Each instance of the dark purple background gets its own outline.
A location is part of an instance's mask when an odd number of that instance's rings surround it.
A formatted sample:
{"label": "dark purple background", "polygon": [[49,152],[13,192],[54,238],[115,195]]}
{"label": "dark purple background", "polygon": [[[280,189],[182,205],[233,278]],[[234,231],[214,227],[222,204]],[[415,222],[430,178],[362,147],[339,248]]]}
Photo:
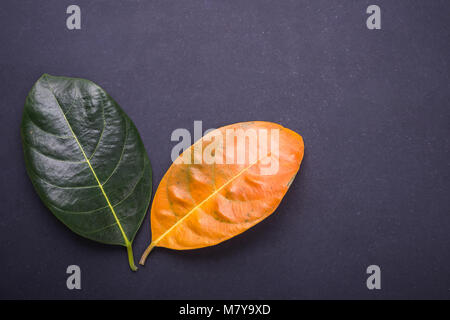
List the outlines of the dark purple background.
{"label": "dark purple background", "polygon": [[[2,0],[0,14],[0,63],[1,139],[0,298],[222,298],[227,299],[370,298],[450,298],[450,187],[449,178],[450,91],[449,82],[450,30],[450,4],[449,0],[417,1],[331,1],[327,0],[291,1],[98,1],[76,0],[32,1]],[[42,73],[87,78],[99,84],[109,92],[135,122],[148,149],[154,172],[154,189],[170,165],[171,133],[176,128],[193,129],[193,120],[203,120],[205,129],[248,120],[265,120],[279,123],[300,133],[306,144],[305,157],[299,174],[276,213],[244,234],[217,246],[194,251],[179,252],[157,248],[136,274],[129,271],[125,249],[91,242],[71,233],[42,205],[25,172],[19,130],[24,100],[30,88]],[[66,290],[66,266],[77,263],[82,269],[82,291]],[[82,31],[66,30],[66,6],[76,3],[82,9]],[[378,264],[382,271],[382,291],[369,291],[366,287],[366,266]],[[366,7],[376,3],[382,8],[382,30],[372,31],[366,28]],[[137,260],[151,238],[148,215],[133,245]]]}

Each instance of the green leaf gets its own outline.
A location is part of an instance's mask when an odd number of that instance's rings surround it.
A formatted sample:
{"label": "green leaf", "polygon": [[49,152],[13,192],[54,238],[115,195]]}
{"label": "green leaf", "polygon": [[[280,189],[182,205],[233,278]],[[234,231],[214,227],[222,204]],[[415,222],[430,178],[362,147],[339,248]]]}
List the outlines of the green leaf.
{"label": "green leaf", "polygon": [[136,270],[132,250],[132,242],[148,208],[151,194],[152,171],[149,159],[139,134],[134,124],[115,101],[99,86],[89,80],[63,77],[56,77],[44,74],[34,85],[26,99],[21,128],[22,139],[27,172],[40,198],[56,217],[74,232],[89,239],[108,244],[122,245],[127,248],[131,270]]}

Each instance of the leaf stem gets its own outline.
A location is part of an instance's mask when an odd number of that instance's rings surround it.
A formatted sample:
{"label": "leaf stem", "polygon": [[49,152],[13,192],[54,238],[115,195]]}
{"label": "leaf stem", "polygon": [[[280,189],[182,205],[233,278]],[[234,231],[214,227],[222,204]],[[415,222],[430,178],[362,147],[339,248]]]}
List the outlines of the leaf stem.
{"label": "leaf stem", "polygon": [[132,271],[137,271],[138,268],[136,266],[134,262],[133,252],[132,247],[132,245],[129,241],[126,246],[128,255],[129,264]]}
{"label": "leaf stem", "polygon": [[144,252],[139,262],[139,264],[144,265],[147,258],[149,254],[152,250],[155,247],[156,243],[152,242],[147,248]]}

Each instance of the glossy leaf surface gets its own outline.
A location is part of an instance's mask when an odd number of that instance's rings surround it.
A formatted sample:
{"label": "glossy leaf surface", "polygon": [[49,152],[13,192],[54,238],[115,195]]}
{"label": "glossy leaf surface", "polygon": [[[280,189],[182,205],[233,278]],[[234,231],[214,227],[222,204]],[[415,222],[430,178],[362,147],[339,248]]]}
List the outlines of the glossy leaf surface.
{"label": "glossy leaf surface", "polygon": [[151,168],[149,159],[136,127],[115,101],[100,87],[88,80],[44,75],[34,85],[26,100],[22,121],[21,132],[27,172],[40,198],[56,217],[74,232],[89,239],[108,244],[122,245],[127,247],[131,269],[135,269],[131,248],[131,244],[142,222],[149,204],[151,192]]}
{"label": "glossy leaf surface", "polygon": [[[217,244],[243,232],[269,216],[278,206],[288,189],[299,169],[304,150],[302,137],[296,133],[275,123],[265,122],[246,122],[231,125],[214,130],[198,141],[182,154],[171,166],[160,183],[154,198],[151,211],[152,242],[144,254],[140,263],[143,264],[152,247],[159,246],[179,250],[200,248]],[[278,132],[278,148],[266,147],[258,136],[257,149],[252,149],[248,140],[246,149],[238,148],[237,138],[216,140],[216,137],[227,137],[228,132],[236,132],[240,130],[259,132],[264,131],[269,132],[267,141],[271,141],[268,137],[275,137],[270,132]],[[220,156],[221,161],[204,161],[211,150],[211,157]],[[243,160],[239,163],[237,159],[244,154]],[[268,170],[272,165],[276,170]],[[232,145],[233,149],[228,155]]]}

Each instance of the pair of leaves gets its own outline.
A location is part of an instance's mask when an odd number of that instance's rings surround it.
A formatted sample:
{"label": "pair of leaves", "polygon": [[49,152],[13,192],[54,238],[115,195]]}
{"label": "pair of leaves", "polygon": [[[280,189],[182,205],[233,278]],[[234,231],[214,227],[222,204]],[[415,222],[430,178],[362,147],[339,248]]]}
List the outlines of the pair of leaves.
{"label": "pair of leaves", "polygon": [[[130,267],[135,270],[132,248],[132,242],[149,206],[152,186],[152,173],[149,159],[136,127],[115,101],[100,87],[88,80],[44,75],[35,83],[26,100],[21,129],[27,171],[39,196],[52,213],[74,232],[89,239],[108,244],[122,245],[127,248]],[[276,209],[298,171],[303,155],[303,139],[291,130],[270,122],[239,123],[214,130],[194,144],[175,161],[164,176],[156,192],[151,211],[152,241],[139,262],[143,264],[150,251],[157,246],[180,250],[199,248],[217,244],[245,231],[271,214]],[[251,161],[250,149],[244,149],[245,157],[241,163],[195,161],[197,147],[208,149],[220,135],[226,136],[228,130],[246,129],[277,131],[278,140],[277,149],[260,152],[256,161]],[[228,155],[229,145],[220,144],[213,151],[213,156]],[[276,159],[278,169],[272,174],[264,174],[264,169]],[[264,149],[258,143],[258,152]]]}

